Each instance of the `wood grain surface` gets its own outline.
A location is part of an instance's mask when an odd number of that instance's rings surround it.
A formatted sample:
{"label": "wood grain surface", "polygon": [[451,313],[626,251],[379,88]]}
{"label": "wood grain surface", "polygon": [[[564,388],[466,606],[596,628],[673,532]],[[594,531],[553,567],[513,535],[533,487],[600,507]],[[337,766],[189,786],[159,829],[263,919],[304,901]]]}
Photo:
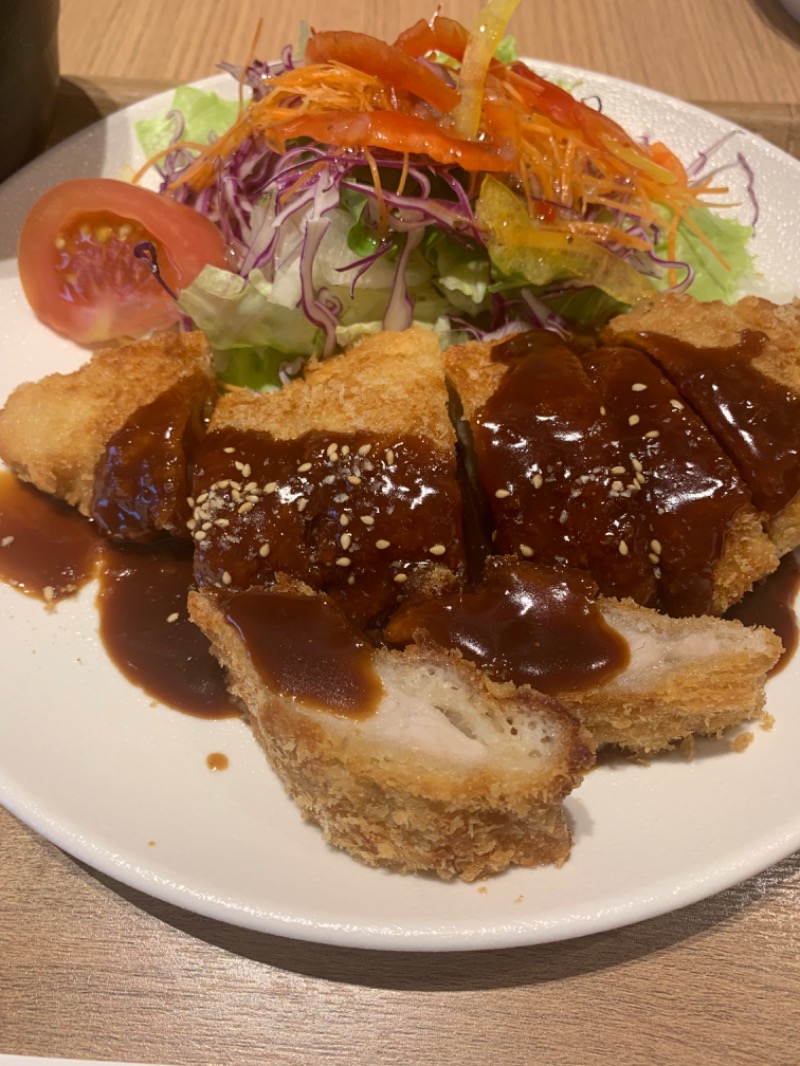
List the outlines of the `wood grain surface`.
{"label": "wood grain surface", "polygon": [[[655,1063],[795,1066],[800,1060],[800,855],[784,860],[757,878],[682,911],[610,933],[531,949],[436,955],[341,950],[255,934],[187,913],[139,893],[79,865],[0,808],[0,1052],[182,1064],[493,1064],[650,1066]],[[800,155],[798,28],[773,0],[635,0],[559,0],[546,4],[523,0],[513,25],[521,52],[612,73],[706,105]],[[248,53],[258,18],[263,15],[262,55],[293,37],[301,14],[319,28],[346,26],[389,37],[416,18],[429,16],[435,4],[306,0],[302,8],[265,0],[62,0],[61,46],[63,79],[54,140],[158,88],[211,73],[220,58],[240,60]],[[444,12],[470,22],[480,5],[451,0]]]}

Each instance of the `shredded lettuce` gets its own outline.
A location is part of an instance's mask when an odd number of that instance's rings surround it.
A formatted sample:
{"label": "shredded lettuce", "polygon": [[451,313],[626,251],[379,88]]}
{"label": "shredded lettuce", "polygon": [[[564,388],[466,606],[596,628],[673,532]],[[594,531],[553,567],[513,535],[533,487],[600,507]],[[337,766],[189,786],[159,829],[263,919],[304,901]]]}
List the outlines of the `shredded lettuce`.
{"label": "shredded lettuce", "polygon": [[[721,300],[731,302],[736,298],[743,282],[752,271],[754,259],[747,249],[754,230],[733,219],[727,218],[707,208],[692,208],[686,212],[692,223],[707,239],[720,255],[715,255],[705,242],[682,220],[678,227],[676,238],[676,259],[692,264],[697,274],[687,292],[702,301]],[[667,279],[661,279],[656,286],[661,289],[667,288]],[[667,252],[663,240],[657,249],[662,255]]]}

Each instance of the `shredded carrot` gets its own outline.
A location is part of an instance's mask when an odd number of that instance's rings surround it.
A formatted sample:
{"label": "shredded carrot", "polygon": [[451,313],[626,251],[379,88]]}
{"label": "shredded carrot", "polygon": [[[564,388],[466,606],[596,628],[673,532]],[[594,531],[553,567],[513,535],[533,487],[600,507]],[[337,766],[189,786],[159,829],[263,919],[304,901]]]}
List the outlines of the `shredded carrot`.
{"label": "shredded carrot", "polygon": [[[379,166],[370,148],[387,148],[386,127],[397,133],[390,146],[402,159],[398,190],[405,189],[412,160],[419,159],[458,165],[475,177],[488,170],[506,174],[508,183],[519,190],[538,225],[591,237],[605,244],[637,249],[647,247],[646,240],[627,231],[633,218],[643,226],[663,225],[664,208],[670,217],[668,241],[673,256],[678,224],[683,223],[724,263],[724,259],[692,221],[688,211],[728,192],[709,179],[692,184],[677,156],[663,143],[639,144],[610,119],[517,64],[505,65],[492,58],[495,46],[517,0],[490,0],[482,10],[481,39],[459,27],[454,39],[468,41],[456,85],[462,96],[453,113],[441,112],[399,84],[390,71],[375,73],[376,64],[365,57],[359,70],[359,48],[367,47],[371,38],[345,33],[325,35],[324,62],[308,63],[265,78],[263,98],[242,107],[235,124],[210,146],[179,144],[168,149],[187,148],[198,156],[175,182],[198,192],[214,184],[226,160],[250,138],[281,154],[295,141],[298,119],[318,117],[318,128],[346,130],[348,149],[359,148],[373,176],[382,227],[389,223]],[[391,124],[363,120],[363,116],[379,117],[386,112]],[[261,29],[259,21],[247,66],[251,65]],[[381,56],[391,58],[397,48],[381,43]],[[166,152],[149,159],[135,180]],[[337,56],[337,40],[344,43]]]}

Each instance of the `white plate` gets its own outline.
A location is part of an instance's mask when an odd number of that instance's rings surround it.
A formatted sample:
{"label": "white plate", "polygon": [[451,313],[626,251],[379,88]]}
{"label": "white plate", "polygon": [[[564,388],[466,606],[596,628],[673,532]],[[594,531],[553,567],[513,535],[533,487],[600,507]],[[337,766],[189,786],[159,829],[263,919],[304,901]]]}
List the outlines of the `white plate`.
{"label": "white plate", "polygon": [[[120,677],[99,644],[92,590],[48,615],[39,603],[0,586],[0,800],[16,815],[74,856],[129,885],[192,911],[265,932],[348,946],[426,950],[483,949],[551,941],[609,929],[684,906],[760,871],[800,847],[800,718],[796,705],[800,659],[769,684],[768,706],[777,721],[771,733],[755,728],[755,741],[743,755],[708,742],[692,763],[673,755],[645,767],[630,765],[597,769],[567,803],[576,830],[572,858],[561,870],[513,871],[477,887],[369,870],[326,846],[316,828],[304,824],[274,778],[247,728],[237,720],[201,721],[156,705]],[[37,324],[21,295],[13,254],[18,224],[35,196],[58,180],[81,175],[116,175],[122,165],[139,161],[133,121],[165,110],[169,94],[120,112],[55,149],[0,188],[0,398],[19,382],[80,365],[85,354]],[[761,216],[755,244],[764,290],[781,299],[793,294],[800,278],[800,164],[768,144],[738,129],[723,151],[728,160],[743,152],[756,173]],[[722,120],[661,95],[602,76],[535,63],[543,73],[580,82],[579,95],[600,94],[607,112],[635,132],[665,139],[686,160],[734,128]],[[231,759],[227,772],[210,773],[205,757],[221,751]],[[750,218],[741,181],[735,190],[744,222]]]}

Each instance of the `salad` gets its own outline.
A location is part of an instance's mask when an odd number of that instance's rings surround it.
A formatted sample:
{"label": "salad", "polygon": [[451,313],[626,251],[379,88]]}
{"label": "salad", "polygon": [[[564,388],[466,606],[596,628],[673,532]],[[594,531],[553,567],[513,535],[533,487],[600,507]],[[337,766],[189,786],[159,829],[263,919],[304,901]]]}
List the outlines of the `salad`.
{"label": "salad", "polygon": [[[238,101],[188,88],[178,91],[170,114],[137,125],[148,160],[130,184],[102,180],[69,182],[45,195],[26,221],[20,238],[20,272],[28,300],[44,322],[84,343],[102,343],[180,322],[207,333],[224,382],[259,389],[272,388],[299,371],[305,358],[330,356],[366,333],[422,325],[436,331],[444,344],[538,327],[562,332],[599,324],[657,290],[689,291],[701,298],[731,299],[748,268],[750,228],[719,213],[729,194],[712,159],[715,147],[685,164],[661,141],[637,140],[604,113],[598,100],[581,100],[579,87],[548,82],[517,59],[505,29],[518,0],[488,0],[472,32],[445,16],[415,23],[391,44],[351,31],[305,33],[297,48],[286,47],[278,62],[250,61],[229,71],[239,84]],[[157,178],[158,195],[138,185],[146,175]]]}

